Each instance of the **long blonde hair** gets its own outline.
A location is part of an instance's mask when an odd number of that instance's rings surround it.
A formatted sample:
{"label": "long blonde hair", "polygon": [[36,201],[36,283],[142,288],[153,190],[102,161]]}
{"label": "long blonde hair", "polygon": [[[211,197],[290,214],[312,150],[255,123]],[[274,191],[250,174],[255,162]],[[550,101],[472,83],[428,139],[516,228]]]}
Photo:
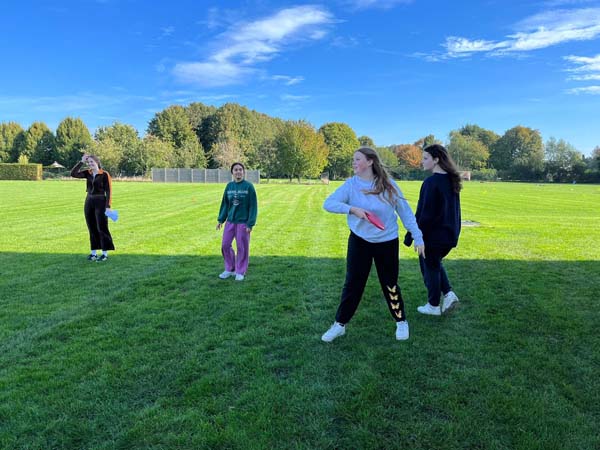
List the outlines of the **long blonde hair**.
{"label": "long blonde hair", "polygon": [[391,178],[381,161],[376,151],[369,147],[361,147],[355,151],[362,153],[366,158],[368,160],[373,162],[372,167],[374,178],[374,188],[368,191],[365,191],[365,194],[377,195],[382,194],[382,198],[392,205],[393,205],[398,198],[401,198],[398,191],[392,183]]}

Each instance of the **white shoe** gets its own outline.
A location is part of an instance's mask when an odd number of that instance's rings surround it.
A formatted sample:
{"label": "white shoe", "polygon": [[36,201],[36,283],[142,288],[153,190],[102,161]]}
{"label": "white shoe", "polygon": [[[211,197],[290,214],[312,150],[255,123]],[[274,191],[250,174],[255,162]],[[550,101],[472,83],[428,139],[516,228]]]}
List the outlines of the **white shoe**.
{"label": "white shoe", "polygon": [[236,272],[223,271],[219,276],[219,278],[224,279],[226,279],[236,274],[234,273]]}
{"label": "white shoe", "polygon": [[458,297],[456,295],[453,291],[449,291],[443,298],[442,307],[442,312],[445,312],[453,308],[459,301]]}
{"label": "white shoe", "polygon": [[337,322],[334,322],[334,323],[327,332],[322,335],[322,341],[326,342],[330,342],[337,338],[337,337],[342,336],[345,334],[345,327],[341,324]]}
{"label": "white shoe", "polygon": [[238,281],[243,281],[245,277],[244,276],[243,274],[235,274],[235,280]]}
{"label": "white shoe", "polygon": [[442,315],[441,314],[441,310],[440,306],[435,307],[430,304],[431,303],[426,303],[426,304],[417,308],[418,312],[422,314],[438,316]]}
{"label": "white shoe", "polygon": [[407,321],[399,321],[401,322],[397,322],[396,337],[397,340],[408,340],[409,336],[409,327]]}

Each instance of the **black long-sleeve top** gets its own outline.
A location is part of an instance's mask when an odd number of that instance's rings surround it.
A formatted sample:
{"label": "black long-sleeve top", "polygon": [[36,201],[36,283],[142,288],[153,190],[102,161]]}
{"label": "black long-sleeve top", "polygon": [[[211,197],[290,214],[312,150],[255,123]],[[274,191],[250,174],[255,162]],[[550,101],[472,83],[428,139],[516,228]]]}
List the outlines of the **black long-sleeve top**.
{"label": "black long-sleeve top", "polygon": [[454,192],[450,177],[446,174],[434,173],[423,182],[415,216],[419,227],[423,234],[425,246],[456,247],[461,229],[461,218],[460,197],[458,193]]}
{"label": "black long-sleeve top", "polygon": [[106,199],[106,208],[111,208],[112,200],[112,180],[110,175],[106,170],[99,169],[95,177],[91,169],[81,171],[79,170],[83,164],[81,161],[71,170],[71,176],[75,178],[86,178],[86,190],[89,195],[104,195]]}

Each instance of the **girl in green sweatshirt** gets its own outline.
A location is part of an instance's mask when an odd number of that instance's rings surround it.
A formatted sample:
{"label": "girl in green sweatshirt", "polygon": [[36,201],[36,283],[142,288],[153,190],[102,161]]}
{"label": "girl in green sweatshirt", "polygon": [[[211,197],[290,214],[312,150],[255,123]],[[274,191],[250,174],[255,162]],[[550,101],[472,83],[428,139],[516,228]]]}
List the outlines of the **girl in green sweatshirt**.
{"label": "girl in green sweatshirt", "polygon": [[[235,275],[236,281],[242,281],[246,275],[249,259],[249,245],[251,232],[256,222],[257,214],[257,198],[253,184],[244,179],[246,169],[242,163],[236,162],[230,167],[234,180],[227,184],[222,199],[216,229],[219,230],[225,223],[222,241],[222,254],[224,258],[225,270],[219,276],[222,280]],[[233,239],[236,239],[237,256],[232,247]]]}

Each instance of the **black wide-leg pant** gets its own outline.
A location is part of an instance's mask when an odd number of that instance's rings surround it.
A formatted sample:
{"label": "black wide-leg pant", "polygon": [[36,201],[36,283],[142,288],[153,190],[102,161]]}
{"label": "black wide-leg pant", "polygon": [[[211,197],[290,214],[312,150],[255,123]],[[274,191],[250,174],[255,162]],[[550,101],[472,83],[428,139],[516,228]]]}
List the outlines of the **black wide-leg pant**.
{"label": "black wide-leg pant", "polygon": [[112,238],[108,228],[108,218],[105,214],[106,208],[106,197],[103,195],[88,195],[85,200],[84,209],[85,218],[89,233],[91,250],[96,250],[100,249],[104,251],[115,249]]}
{"label": "black wide-leg pant", "polygon": [[372,264],[374,259],[381,288],[393,318],[398,322],[405,320],[405,310],[400,288],[397,283],[399,268],[399,243],[398,239],[380,243],[370,243],[351,232],[348,240],[346,277],[339,306],[336,315],[336,321],[342,324],[348,323],[353,316],[361,300],[369,275]]}

